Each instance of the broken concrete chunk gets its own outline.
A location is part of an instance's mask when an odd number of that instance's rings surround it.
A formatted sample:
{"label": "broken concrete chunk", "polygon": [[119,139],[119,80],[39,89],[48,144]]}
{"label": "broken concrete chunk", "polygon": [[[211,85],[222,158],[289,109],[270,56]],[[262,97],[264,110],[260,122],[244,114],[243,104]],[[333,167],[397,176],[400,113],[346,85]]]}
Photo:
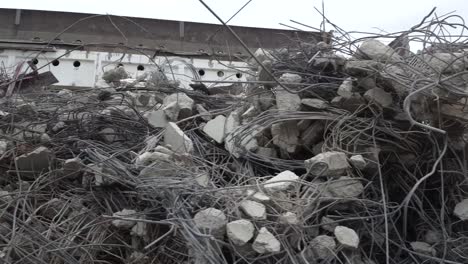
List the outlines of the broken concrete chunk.
{"label": "broken concrete chunk", "polygon": [[306,106],[317,109],[324,109],[328,108],[328,102],[325,101],[320,99],[312,98],[306,98],[301,100],[301,103]]}
{"label": "broken concrete chunk", "polygon": [[305,166],[309,173],[313,175],[320,176],[338,176],[346,172],[346,170],[350,167],[345,153],[341,152],[332,151],[330,152],[325,152],[317,155],[312,158],[305,161]]}
{"label": "broken concrete chunk", "polygon": [[262,204],[258,202],[250,200],[245,200],[240,203],[240,207],[241,209],[246,215],[255,220],[262,220],[266,219],[266,207]]}
{"label": "broken concrete chunk", "polygon": [[359,46],[356,55],[364,59],[369,58],[376,61],[387,62],[395,62],[402,61],[402,59],[393,49],[379,41],[374,39],[366,40]]}
{"label": "broken concrete chunk", "polygon": [[276,90],[276,102],[277,108],[278,110],[287,111],[297,111],[300,109],[301,103],[301,99],[298,94],[294,94],[287,91],[280,87],[276,87],[275,92]]}
{"label": "broken concrete chunk", "polygon": [[355,167],[362,170],[363,169],[366,167],[367,163],[365,160],[362,155],[352,155],[350,159],[351,164]]}
{"label": "broken concrete chunk", "polygon": [[204,172],[197,175],[195,175],[195,180],[197,184],[203,187],[208,187],[210,183],[210,175],[208,173]]}
{"label": "broken concrete chunk", "polygon": [[265,190],[270,192],[279,191],[283,191],[288,189],[292,187],[298,182],[299,178],[294,172],[287,170],[280,173],[274,177],[266,181],[264,187]]}
{"label": "broken concrete chunk", "polygon": [[166,130],[164,136],[164,143],[171,146],[173,151],[177,152],[178,153],[189,153],[193,152],[193,143],[191,139],[187,136],[185,134],[175,123],[171,122],[170,121],[166,127]]}
{"label": "broken concrete chunk", "polygon": [[302,77],[299,75],[297,74],[285,73],[283,74],[282,74],[280,78],[279,77],[280,82],[293,83],[300,83],[302,81]]}
{"label": "broken concrete chunk", "polygon": [[413,250],[418,253],[426,255],[435,256],[436,254],[436,250],[429,244],[424,242],[416,241],[415,242],[411,242],[410,244]]}
{"label": "broken concrete chunk", "polygon": [[274,144],[280,148],[290,153],[294,153],[299,145],[299,131],[297,128],[297,121],[287,121],[277,124],[273,124],[271,128],[271,132]]}
{"label": "broken concrete chunk", "polygon": [[327,190],[333,197],[344,198],[355,198],[362,194],[364,190],[364,187],[360,180],[347,176],[343,176],[335,180],[333,180],[328,186]]}
{"label": "broken concrete chunk", "polygon": [[114,128],[103,128],[99,133],[100,136],[102,137],[103,141],[110,144],[115,142],[120,139],[119,138],[117,133]]}
{"label": "broken concrete chunk", "polygon": [[135,161],[135,165],[140,166],[147,166],[155,162],[156,161],[170,161],[171,157],[171,155],[159,152],[144,152],[143,154],[139,155]]}
{"label": "broken concrete chunk", "polygon": [[130,234],[136,236],[144,238],[147,234],[147,223],[139,221],[137,221],[135,225],[132,228]]}
{"label": "broken concrete chunk", "polygon": [[321,140],[323,140],[323,132],[325,128],[325,127],[324,123],[319,120],[317,120],[312,123],[306,130],[302,132],[300,136],[302,143],[306,146],[310,146],[315,143],[316,143]]}
{"label": "broken concrete chunk", "polygon": [[80,176],[83,166],[81,162],[80,158],[76,157],[77,158],[69,159],[65,160],[63,167],[63,173],[68,177],[75,178]]}
{"label": "broken concrete chunk", "polygon": [[457,203],[453,211],[454,215],[461,219],[463,221],[464,221],[468,220],[468,199],[465,199],[458,203]]}
{"label": "broken concrete chunk", "polygon": [[204,126],[203,130],[207,135],[213,139],[218,143],[222,143],[224,141],[225,133],[224,134],[225,128],[226,119],[223,115],[218,115],[217,117],[207,122],[208,123]]}
{"label": "broken concrete chunk", "polygon": [[40,173],[49,169],[50,163],[52,160],[52,152],[48,148],[41,146],[31,152],[20,156],[15,158],[16,165],[21,172],[22,175],[29,175],[27,176],[39,175]]}
{"label": "broken concrete chunk", "polygon": [[258,147],[256,151],[257,154],[264,157],[272,158],[276,158],[278,157],[277,152],[274,148],[272,148]]}
{"label": "broken concrete chunk", "polygon": [[337,93],[340,96],[347,98],[351,97],[353,94],[353,80],[352,78],[348,78],[343,81],[343,82],[339,87]]}
{"label": "broken concrete chunk", "polygon": [[318,259],[326,259],[330,257],[334,256],[334,251],[336,247],[336,244],[334,238],[330,236],[324,235],[320,235],[316,237],[308,244],[308,249],[310,249],[313,255],[308,257],[314,257]]}
{"label": "broken concrete chunk", "polygon": [[335,107],[343,109],[352,112],[354,112],[361,108],[365,102],[364,98],[358,93],[353,93],[351,97],[346,98],[341,96],[338,96],[332,99],[331,104]]}
{"label": "broken concrete chunk", "polygon": [[360,239],[359,241],[359,237],[357,234],[354,230],[344,226],[337,226],[334,231],[334,234],[338,242],[343,246],[347,248],[350,248],[357,249],[359,245]]}
{"label": "broken concrete chunk", "polygon": [[194,217],[194,221],[196,226],[203,232],[207,234],[213,235],[214,237],[222,239],[224,236],[226,230],[227,220],[225,214],[221,211],[217,209],[213,208],[208,208],[198,212]]}
{"label": "broken concrete chunk", "polygon": [[64,123],[66,122],[60,121],[54,125],[52,129],[53,132],[57,132],[62,129],[65,128],[66,124]]}
{"label": "broken concrete chunk", "polygon": [[0,140],[0,156],[1,156],[7,151],[8,147],[8,142],[4,140]]}
{"label": "broken concrete chunk", "polygon": [[393,101],[391,94],[387,93],[382,89],[377,87],[369,90],[364,94],[364,98],[370,102],[374,102],[383,107],[389,107],[392,105]]}
{"label": "broken concrete chunk", "polygon": [[437,244],[443,241],[443,236],[441,232],[440,231],[428,230],[424,236],[424,242],[425,242],[432,245],[433,244]]}
{"label": "broken concrete chunk", "polygon": [[162,110],[158,110],[156,111],[152,111],[146,114],[145,116],[147,119],[149,124],[154,127],[157,128],[162,128],[166,127],[168,123],[166,115],[164,111]]}
{"label": "broken concrete chunk", "polygon": [[284,224],[293,225],[297,225],[299,224],[299,220],[297,214],[292,212],[288,212],[281,214],[279,217],[279,221]]}
{"label": "broken concrete chunk", "polygon": [[248,191],[247,189],[246,195],[248,199],[256,201],[262,203],[266,203],[271,201],[271,198],[265,194],[259,191],[257,191],[249,189]]}
{"label": "broken concrete chunk", "polygon": [[324,215],[321,219],[321,228],[325,230],[330,232],[334,232],[335,228],[339,225],[336,223],[334,223],[334,221],[332,219],[325,216]]}
{"label": "broken concrete chunk", "polygon": [[176,102],[178,106],[179,110],[177,120],[186,118],[191,116],[192,114],[192,110],[194,106],[194,100],[188,96],[184,93],[174,93],[164,98],[163,105],[166,106],[170,104],[171,103]]}
{"label": "broken concrete chunk", "polygon": [[204,106],[200,104],[196,104],[196,107],[197,111],[201,116],[201,118],[205,121],[210,121],[212,118],[212,116],[209,111],[208,111],[203,107]]}
{"label": "broken concrete chunk", "polygon": [[174,122],[178,120],[180,110],[179,106],[177,102],[170,102],[162,108],[162,110],[165,115],[170,121],[174,121]]}
{"label": "broken concrete chunk", "polygon": [[[135,221],[118,219],[116,219],[112,221],[112,225],[113,225],[118,228],[125,229],[131,229],[136,223]],[[114,217],[131,218],[135,218],[136,212],[135,210],[123,209],[124,210],[114,213],[113,214]]]}
{"label": "broken concrete chunk", "polygon": [[261,254],[268,253],[276,253],[280,252],[281,248],[281,246],[280,242],[276,239],[272,233],[268,231],[265,227],[262,227],[252,245],[252,247],[256,252]]}
{"label": "broken concrete chunk", "polygon": [[227,231],[227,235],[230,241],[234,244],[238,246],[242,246],[244,245],[253,238],[255,229],[254,225],[249,221],[244,219],[239,220],[233,221],[228,223],[226,227]]}
{"label": "broken concrete chunk", "polygon": [[434,53],[421,55],[421,59],[423,59],[427,65],[437,73],[447,73],[445,74],[460,72],[465,70],[466,66],[466,54],[462,53],[447,53],[438,52]]}

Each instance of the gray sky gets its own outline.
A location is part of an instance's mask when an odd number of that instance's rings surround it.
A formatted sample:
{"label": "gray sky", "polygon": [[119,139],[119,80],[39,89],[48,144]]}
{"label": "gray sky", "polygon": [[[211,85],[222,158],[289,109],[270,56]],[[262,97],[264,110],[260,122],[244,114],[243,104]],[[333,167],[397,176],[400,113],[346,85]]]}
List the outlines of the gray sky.
{"label": "gray sky", "polygon": [[[468,9],[467,0],[325,0],[325,9],[326,15],[331,21],[347,31],[353,30],[377,32],[379,28],[389,32],[404,30],[418,23],[434,6],[438,7],[437,14],[441,15],[454,11],[466,19],[468,15]],[[7,1],[0,1],[0,8],[14,8],[48,10],[121,15],[129,16],[213,23],[217,23],[216,19],[196,0],[137,0],[133,1],[123,0],[81,0],[77,1],[63,0],[21,0]],[[295,25],[288,20],[293,19],[315,27],[319,26],[321,19],[320,15],[315,11],[314,7],[321,9],[321,0],[254,0],[229,23],[235,25],[274,28],[286,28],[278,24],[281,23]],[[205,0],[225,21],[249,0]]]}

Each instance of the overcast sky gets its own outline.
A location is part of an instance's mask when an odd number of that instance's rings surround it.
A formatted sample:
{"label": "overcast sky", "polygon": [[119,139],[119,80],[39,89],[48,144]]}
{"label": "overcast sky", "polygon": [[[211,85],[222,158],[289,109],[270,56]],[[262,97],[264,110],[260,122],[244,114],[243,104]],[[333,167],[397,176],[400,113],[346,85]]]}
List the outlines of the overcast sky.
{"label": "overcast sky", "polygon": [[[325,0],[325,13],[330,20],[347,31],[355,30],[376,32],[379,28],[389,32],[405,30],[416,24],[434,7],[438,7],[437,14],[441,15],[453,11],[465,18],[468,18],[468,0]],[[63,11],[90,13],[123,15],[129,16],[213,23],[218,23],[214,17],[196,0],[80,0],[76,1],[66,0],[16,0],[12,1],[2,0],[0,4],[0,8],[14,8]],[[278,24],[283,23],[293,26],[298,26],[288,20],[292,19],[316,27],[320,24],[321,18],[319,13],[315,11],[314,7],[321,9],[321,0],[253,0],[250,4],[229,23],[233,25],[273,28],[286,28]],[[224,20],[228,19],[249,0],[205,0]]]}

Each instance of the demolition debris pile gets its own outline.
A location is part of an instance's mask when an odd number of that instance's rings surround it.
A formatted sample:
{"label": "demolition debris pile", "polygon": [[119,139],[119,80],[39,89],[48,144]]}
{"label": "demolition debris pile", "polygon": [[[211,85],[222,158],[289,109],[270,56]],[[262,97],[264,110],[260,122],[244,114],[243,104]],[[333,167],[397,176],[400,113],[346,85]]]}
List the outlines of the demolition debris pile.
{"label": "demolition debris pile", "polygon": [[[121,67],[105,75],[111,87],[103,89],[47,91],[31,94],[18,89],[12,96],[1,99],[1,131],[0,152],[2,176],[0,180],[0,258],[7,263],[353,263],[465,263],[468,256],[468,194],[465,143],[468,117],[465,106],[468,90],[467,52],[463,42],[451,42],[433,32],[449,23],[444,19],[422,23],[410,31],[420,35],[400,34],[389,46],[374,38],[349,41],[337,31],[333,43],[294,40],[278,52],[260,50],[255,54],[262,63],[256,75],[249,77],[242,93],[196,83],[193,90],[183,90],[157,73],[152,82],[130,81]],[[403,44],[406,40],[423,41],[426,46],[422,52],[413,55]]]}

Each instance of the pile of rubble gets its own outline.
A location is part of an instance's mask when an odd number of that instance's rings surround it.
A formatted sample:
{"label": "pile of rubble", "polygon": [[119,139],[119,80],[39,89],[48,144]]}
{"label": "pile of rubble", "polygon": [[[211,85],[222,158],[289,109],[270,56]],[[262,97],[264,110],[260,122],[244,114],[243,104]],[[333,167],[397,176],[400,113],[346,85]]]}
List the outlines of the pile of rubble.
{"label": "pile of rubble", "polygon": [[386,45],[375,39],[363,39],[350,45],[358,48],[346,52],[343,43],[294,42],[280,51],[259,50],[256,54],[258,72],[248,78],[242,92],[195,83],[192,90],[183,89],[165,79],[161,72],[148,79],[130,80],[122,67],[104,74],[110,88],[74,91],[70,90],[17,93],[1,99],[0,124],[1,133],[0,150],[2,176],[0,182],[0,222],[1,260],[7,263],[343,263],[365,264],[378,263],[466,262],[468,206],[465,153],[467,115],[464,106],[468,93],[467,56],[463,46],[433,47],[415,55],[402,46]]}

